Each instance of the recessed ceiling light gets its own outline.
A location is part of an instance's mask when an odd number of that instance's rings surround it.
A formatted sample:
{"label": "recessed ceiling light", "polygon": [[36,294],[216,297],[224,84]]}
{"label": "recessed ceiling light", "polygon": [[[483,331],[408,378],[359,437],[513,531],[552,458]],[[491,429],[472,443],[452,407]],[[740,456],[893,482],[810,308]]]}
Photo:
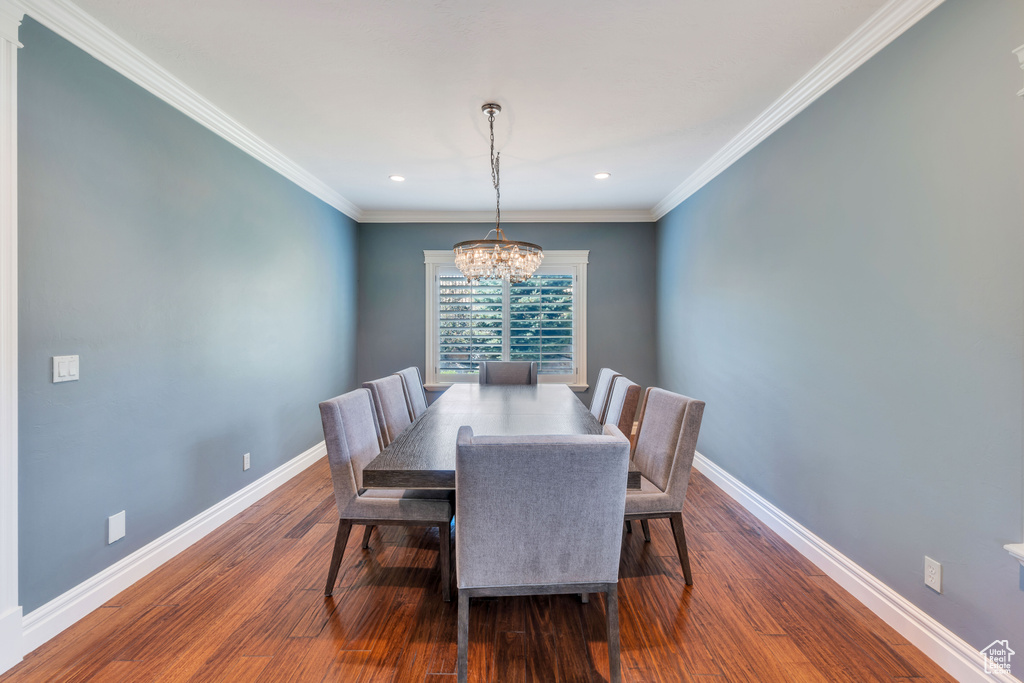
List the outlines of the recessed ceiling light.
{"label": "recessed ceiling light", "polygon": [[405,181],[405,177],[400,175],[391,175],[390,174],[389,179],[396,182],[401,182]]}
{"label": "recessed ceiling light", "polygon": [[605,172],[598,172],[600,173],[596,173],[594,177],[599,180],[604,180],[610,178],[611,173]]}

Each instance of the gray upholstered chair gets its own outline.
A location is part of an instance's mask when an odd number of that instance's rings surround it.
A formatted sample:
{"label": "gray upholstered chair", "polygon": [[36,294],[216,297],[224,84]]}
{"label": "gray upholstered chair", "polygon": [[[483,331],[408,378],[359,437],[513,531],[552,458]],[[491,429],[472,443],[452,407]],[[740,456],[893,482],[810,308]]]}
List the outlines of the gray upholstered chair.
{"label": "gray upholstered chair", "polygon": [[479,384],[504,385],[534,385],[538,383],[539,362],[525,361],[479,361]]}
{"label": "gray upholstered chair", "polygon": [[421,374],[418,367],[414,366],[401,370],[396,374],[402,377],[405,387],[414,419],[419,417],[426,411],[428,406]]}
{"label": "gray upholstered chair", "polygon": [[384,446],[388,445],[413,421],[413,415],[404,381],[400,375],[391,375],[380,379],[364,382],[362,386],[370,391],[381,432]]}
{"label": "gray upholstered chair", "polygon": [[358,389],[319,404],[339,517],[339,524],[324,595],[331,596],[353,523],[364,524],[368,530],[374,525],[437,526],[440,534],[440,563],[442,596],[445,601],[450,601],[450,528],[452,509],[448,491],[415,491],[362,488],[362,470],[382,449],[381,436],[369,390]]}
{"label": "gray upholstered chair", "polygon": [[470,597],[603,592],[607,594],[608,649],[611,681],[620,681],[617,588],[629,444],[616,427],[608,425],[603,435],[474,437],[471,427],[462,427],[458,432],[456,462],[456,572],[458,588],[458,681],[467,681],[469,602]]}
{"label": "gray upholstered chair", "polygon": [[[594,386],[591,400],[590,411],[597,419],[603,423],[614,378],[621,376],[620,374],[609,368],[603,368],[599,371],[597,380]],[[624,432],[627,436],[630,432]]]}
{"label": "gray upholstered chair", "polygon": [[658,388],[647,388],[641,409],[633,459],[641,475],[641,490],[626,491],[625,522],[641,520],[646,542],[650,540],[648,519],[668,518],[671,524],[686,584],[693,585],[681,513],[683,509],[705,402]]}
{"label": "gray upholstered chair", "polygon": [[612,382],[606,411],[602,423],[607,424],[615,424],[622,433],[632,440],[631,436],[634,420],[636,416],[642,387],[621,375],[614,378]]}

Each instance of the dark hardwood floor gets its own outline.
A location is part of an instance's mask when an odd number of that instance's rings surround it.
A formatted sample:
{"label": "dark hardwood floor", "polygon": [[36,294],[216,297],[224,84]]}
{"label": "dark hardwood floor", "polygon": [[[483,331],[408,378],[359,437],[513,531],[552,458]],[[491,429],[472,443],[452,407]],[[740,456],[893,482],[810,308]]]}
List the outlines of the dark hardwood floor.
{"label": "dark hardwood floor", "polygon": [[[323,590],[337,519],[327,465],[324,459],[30,655],[0,681],[401,681],[454,682],[456,655],[456,603],[440,601],[436,530],[389,527],[374,530],[370,550],[361,550],[362,533],[352,533],[333,597],[324,599]],[[651,521],[652,543],[645,544],[639,529],[627,538],[619,590],[623,679],[627,681],[815,681],[952,680],[942,670],[697,472],[693,475],[685,515],[695,585],[685,588],[667,519]],[[603,681],[607,676],[604,598],[583,604],[574,596],[473,600],[471,614],[469,663],[471,681]]]}

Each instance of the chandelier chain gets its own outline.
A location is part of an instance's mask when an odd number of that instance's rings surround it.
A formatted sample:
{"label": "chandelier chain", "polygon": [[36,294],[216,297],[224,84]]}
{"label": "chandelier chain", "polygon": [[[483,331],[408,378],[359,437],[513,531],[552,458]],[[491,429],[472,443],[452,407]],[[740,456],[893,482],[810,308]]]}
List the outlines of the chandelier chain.
{"label": "chandelier chain", "polygon": [[490,130],[490,157],[492,184],[496,193],[496,229],[500,239],[502,236],[502,231],[500,227],[500,151],[496,156],[495,152],[494,131],[495,112],[491,109],[488,113],[488,118]]}
{"label": "chandelier chain", "polygon": [[[496,114],[501,111],[500,105],[489,101],[480,108],[487,114],[489,125],[491,176],[496,198],[495,225],[482,240],[469,240],[456,243],[453,248],[456,266],[466,279],[468,285],[474,285],[482,280],[500,279],[512,284],[528,281],[544,259],[543,248],[533,243],[507,240],[500,225],[500,152],[495,151],[494,124]],[[496,233],[496,239],[489,239],[492,233]]]}

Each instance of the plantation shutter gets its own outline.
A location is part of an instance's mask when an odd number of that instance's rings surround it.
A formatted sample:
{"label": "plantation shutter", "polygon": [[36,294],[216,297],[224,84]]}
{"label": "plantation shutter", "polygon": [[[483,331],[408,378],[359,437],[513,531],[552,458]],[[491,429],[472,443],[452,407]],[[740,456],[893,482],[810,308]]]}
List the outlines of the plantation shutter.
{"label": "plantation shutter", "polygon": [[425,250],[426,278],[426,361],[425,384],[435,391],[452,384],[477,381],[480,361],[538,361],[541,382],[569,384],[574,390],[586,389],[586,320],[588,251],[551,251],[529,281],[513,285],[499,280],[486,280],[470,284],[455,266],[452,252],[445,250]]}
{"label": "plantation shutter", "polygon": [[461,275],[443,275],[439,276],[439,323],[438,370],[442,373],[469,374],[476,373],[478,369],[477,363],[481,360],[500,360],[504,357],[502,347],[504,315],[503,308],[504,294],[502,281],[480,281],[472,285]]}
{"label": "plantation shutter", "polygon": [[509,360],[540,361],[540,374],[568,375],[573,373],[573,277],[569,274],[535,274],[529,281],[510,286],[509,295]]}

